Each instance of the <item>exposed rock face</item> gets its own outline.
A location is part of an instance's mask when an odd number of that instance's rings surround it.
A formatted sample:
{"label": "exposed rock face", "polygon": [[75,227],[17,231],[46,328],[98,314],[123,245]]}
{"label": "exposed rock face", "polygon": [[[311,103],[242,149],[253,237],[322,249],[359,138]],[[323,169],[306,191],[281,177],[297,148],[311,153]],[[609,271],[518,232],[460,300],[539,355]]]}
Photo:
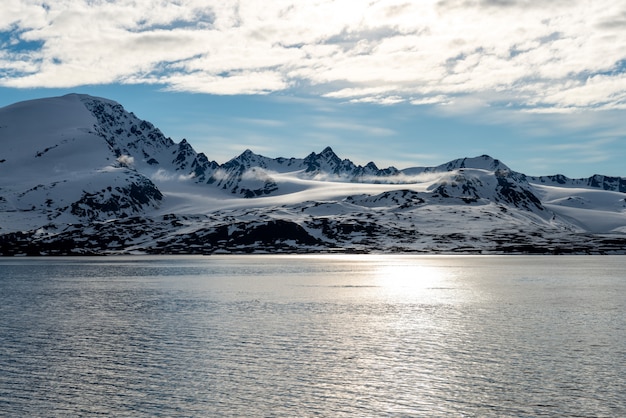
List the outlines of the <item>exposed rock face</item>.
{"label": "exposed rock face", "polygon": [[600,175],[596,174],[588,178],[572,179],[560,174],[556,174],[558,175],[531,177],[532,181],[539,182],[543,184],[577,187],[588,187],[597,188],[608,191],[617,191],[622,193],[626,193],[626,178],[620,177],[615,177]]}
{"label": "exposed rock face", "polygon": [[[84,191],[80,199],[72,203],[70,211],[75,216],[93,221],[110,219],[112,217],[127,217],[129,213],[141,213],[143,208],[151,205],[162,200],[163,196],[159,189],[148,179],[143,177],[139,177],[134,181],[130,182],[127,186],[110,186],[95,192],[88,192]],[[129,179],[134,178],[129,175]]]}

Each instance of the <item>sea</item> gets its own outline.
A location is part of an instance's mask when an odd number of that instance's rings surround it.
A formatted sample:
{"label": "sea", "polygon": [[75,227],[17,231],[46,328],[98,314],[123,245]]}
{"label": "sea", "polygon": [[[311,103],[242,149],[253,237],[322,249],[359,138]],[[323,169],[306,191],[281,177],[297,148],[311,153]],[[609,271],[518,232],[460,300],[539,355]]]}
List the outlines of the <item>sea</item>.
{"label": "sea", "polygon": [[535,417],[626,417],[626,256],[503,256],[325,255],[130,256],[37,258],[0,258],[0,417],[28,417],[112,416],[121,417]]}

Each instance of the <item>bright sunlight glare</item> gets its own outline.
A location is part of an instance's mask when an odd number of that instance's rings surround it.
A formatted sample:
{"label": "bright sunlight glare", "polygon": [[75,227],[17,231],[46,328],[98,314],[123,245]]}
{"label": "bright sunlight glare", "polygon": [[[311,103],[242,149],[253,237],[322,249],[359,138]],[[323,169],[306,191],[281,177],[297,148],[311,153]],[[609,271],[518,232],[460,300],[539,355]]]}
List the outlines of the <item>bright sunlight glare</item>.
{"label": "bright sunlight glare", "polygon": [[394,294],[401,293],[414,294],[421,291],[442,286],[447,276],[446,272],[440,268],[432,266],[424,265],[398,260],[394,260],[392,263],[380,265],[375,272],[376,283],[382,288]]}

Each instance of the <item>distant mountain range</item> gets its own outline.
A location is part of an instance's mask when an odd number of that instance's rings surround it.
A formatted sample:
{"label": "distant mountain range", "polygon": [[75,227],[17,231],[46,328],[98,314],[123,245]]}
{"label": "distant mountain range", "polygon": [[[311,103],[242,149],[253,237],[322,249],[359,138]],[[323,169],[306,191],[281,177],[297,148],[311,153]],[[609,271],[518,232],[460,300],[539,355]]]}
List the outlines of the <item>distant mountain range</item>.
{"label": "distant mountain range", "polygon": [[161,254],[356,252],[603,254],[626,254],[626,178],[598,175],[576,180],[560,175],[532,177],[512,170],[503,163],[486,155],[454,160],[436,167],[378,168],[373,161],[363,166],[337,156],[330,147],[302,158],[267,158],[249,150],[221,165],[195,150],[185,139],[177,144],[149,122],[141,120],[114,101],[83,95],[72,95],[22,102],[0,109],[0,255]]}

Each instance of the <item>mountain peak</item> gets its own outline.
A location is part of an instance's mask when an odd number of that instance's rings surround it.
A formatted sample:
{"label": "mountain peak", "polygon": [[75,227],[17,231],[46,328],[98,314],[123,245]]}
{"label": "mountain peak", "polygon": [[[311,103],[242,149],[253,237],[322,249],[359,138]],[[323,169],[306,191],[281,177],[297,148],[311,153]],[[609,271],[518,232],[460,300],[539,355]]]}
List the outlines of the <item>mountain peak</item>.
{"label": "mountain peak", "polygon": [[256,157],[258,157],[259,156],[249,149],[246,149],[240,154],[236,157],[230,160],[232,161],[241,163],[250,162]]}
{"label": "mountain peak", "polygon": [[329,146],[328,146],[324,148],[320,154],[321,155],[325,155],[323,156],[330,155],[336,155],[332,148]]}
{"label": "mountain peak", "polygon": [[333,173],[338,169],[342,162],[338,156],[334,152],[331,147],[327,146],[321,153],[317,154],[313,152],[307,156],[304,160],[304,162],[307,166],[306,171],[309,172],[323,171]]}
{"label": "mountain peak", "polygon": [[488,155],[484,154],[480,156],[471,158],[466,157],[453,160],[447,163],[434,168],[434,171],[450,171],[467,168],[489,170],[489,171],[504,170],[510,170],[509,167],[504,164],[499,160],[495,159]]}
{"label": "mountain peak", "polygon": [[67,99],[77,100],[84,103],[92,102],[93,103],[101,103],[110,105],[115,106],[121,106],[121,104],[113,100],[105,98],[86,94],[78,93],[70,93],[61,97]]}

